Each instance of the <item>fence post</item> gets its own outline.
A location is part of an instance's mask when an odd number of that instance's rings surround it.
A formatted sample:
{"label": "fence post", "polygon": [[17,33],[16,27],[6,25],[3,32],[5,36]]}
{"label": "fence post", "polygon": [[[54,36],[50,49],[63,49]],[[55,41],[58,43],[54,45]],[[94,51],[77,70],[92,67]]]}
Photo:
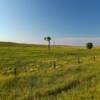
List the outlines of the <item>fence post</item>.
{"label": "fence post", "polygon": [[96,59],[96,58],[94,55],[93,57],[94,63]]}
{"label": "fence post", "polygon": [[56,60],[53,60],[53,68],[56,69]]}
{"label": "fence post", "polygon": [[16,77],[17,72],[16,71],[16,66],[14,69],[14,76]]}

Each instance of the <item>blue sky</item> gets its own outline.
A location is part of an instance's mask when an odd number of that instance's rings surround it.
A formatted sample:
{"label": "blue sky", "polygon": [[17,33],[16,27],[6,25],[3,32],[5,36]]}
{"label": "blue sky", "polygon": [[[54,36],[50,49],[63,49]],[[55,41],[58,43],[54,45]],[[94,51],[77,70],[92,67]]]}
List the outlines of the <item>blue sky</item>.
{"label": "blue sky", "polygon": [[[35,43],[44,43],[43,38],[46,36],[50,36],[57,39],[57,44],[64,44],[79,45],[85,43],[83,42],[94,41],[96,45],[97,44],[100,44],[99,40],[100,34],[100,1],[98,0],[0,0],[0,41],[12,41],[16,42]],[[61,43],[58,41],[62,41]]]}

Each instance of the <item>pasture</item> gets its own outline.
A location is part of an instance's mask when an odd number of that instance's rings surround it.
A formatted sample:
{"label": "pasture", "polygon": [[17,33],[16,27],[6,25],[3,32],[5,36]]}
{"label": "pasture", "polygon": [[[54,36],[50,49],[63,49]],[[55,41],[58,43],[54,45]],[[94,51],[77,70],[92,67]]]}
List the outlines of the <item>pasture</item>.
{"label": "pasture", "polygon": [[47,46],[36,45],[12,44],[10,45],[5,43],[5,46],[4,44],[0,46],[0,100],[99,100],[100,98],[100,51],[100,47],[96,47],[91,50],[89,50],[84,47],[80,47],[62,46],[52,46],[50,52],[47,47]]}

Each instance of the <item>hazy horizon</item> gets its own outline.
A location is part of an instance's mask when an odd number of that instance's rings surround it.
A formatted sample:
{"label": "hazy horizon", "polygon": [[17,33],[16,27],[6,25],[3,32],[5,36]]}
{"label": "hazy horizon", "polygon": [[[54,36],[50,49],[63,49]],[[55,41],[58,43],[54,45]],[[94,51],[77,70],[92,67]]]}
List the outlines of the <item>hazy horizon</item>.
{"label": "hazy horizon", "polygon": [[52,38],[52,44],[55,38],[55,40],[57,45],[86,45],[84,44],[88,42],[92,42],[96,45],[100,45],[100,18],[100,9],[99,4],[100,6],[100,1],[98,0],[83,0],[85,1],[80,0],[74,1],[76,0],[0,0],[0,41],[16,42],[23,43],[43,44],[46,44],[45,40],[44,42],[44,37],[47,36],[51,36]]}
{"label": "hazy horizon", "polygon": [[[82,37],[77,38],[73,37],[74,38],[70,37],[66,37],[68,38],[62,38],[61,40],[61,38],[53,40],[52,38],[51,43],[51,45],[62,45],[75,46],[86,46],[86,43],[91,42],[95,45],[93,46],[100,46],[100,38],[98,38],[90,37],[92,38],[88,37],[84,37],[80,38]],[[28,42],[22,41],[0,41],[1,42],[9,42],[18,43],[31,44],[44,45],[48,45],[48,42],[43,40],[39,42],[27,41]],[[55,42],[54,43],[54,41],[55,41]]]}

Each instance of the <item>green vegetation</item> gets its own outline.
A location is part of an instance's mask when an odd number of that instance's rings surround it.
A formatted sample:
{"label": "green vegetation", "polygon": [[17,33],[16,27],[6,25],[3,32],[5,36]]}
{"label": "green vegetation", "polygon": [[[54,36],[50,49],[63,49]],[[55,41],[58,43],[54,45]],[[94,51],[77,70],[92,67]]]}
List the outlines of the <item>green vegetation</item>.
{"label": "green vegetation", "polygon": [[60,46],[51,47],[51,51],[48,51],[46,46],[36,45],[15,44],[11,45],[10,43],[5,44],[4,42],[5,46],[1,45],[0,48],[0,100],[99,100],[100,96],[100,47],[96,47],[91,50],[91,52],[85,48],[83,47]]}
{"label": "green vegetation", "polygon": [[93,43],[87,43],[86,46],[88,49],[92,49],[93,47]]}

